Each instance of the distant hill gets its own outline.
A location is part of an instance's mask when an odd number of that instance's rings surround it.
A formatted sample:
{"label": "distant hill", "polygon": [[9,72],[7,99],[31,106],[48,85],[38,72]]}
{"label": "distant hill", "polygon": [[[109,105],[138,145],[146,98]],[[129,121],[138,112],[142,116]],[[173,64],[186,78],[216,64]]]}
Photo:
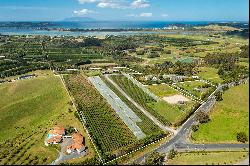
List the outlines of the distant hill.
{"label": "distant hill", "polygon": [[66,18],[62,21],[69,21],[80,22],[93,21],[97,21],[95,19],[87,17],[69,17],[71,18]]}

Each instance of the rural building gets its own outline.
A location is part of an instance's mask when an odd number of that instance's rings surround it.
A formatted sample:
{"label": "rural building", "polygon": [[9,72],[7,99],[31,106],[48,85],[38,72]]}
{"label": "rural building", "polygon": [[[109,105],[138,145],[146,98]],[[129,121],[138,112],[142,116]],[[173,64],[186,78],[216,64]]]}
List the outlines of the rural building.
{"label": "rural building", "polygon": [[48,146],[50,144],[57,144],[61,142],[63,138],[63,137],[65,134],[65,129],[62,127],[55,127],[49,131],[48,136],[45,142],[45,145]]}
{"label": "rural building", "polygon": [[37,76],[34,74],[31,75],[26,75],[18,77],[17,80],[29,79]]}
{"label": "rural building", "polygon": [[68,154],[75,152],[80,153],[84,151],[85,149],[85,138],[80,134],[76,132],[72,134],[73,143],[71,145],[67,146],[67,153],[70,153]]}
{"label": "rural building", "polygon": [[168,78],[172,81],[174,82],[178,82],[183,81],[184,78],[186,78],[186,76],[170,75],[165,75],[164,73],[163,77],[164,79]]}

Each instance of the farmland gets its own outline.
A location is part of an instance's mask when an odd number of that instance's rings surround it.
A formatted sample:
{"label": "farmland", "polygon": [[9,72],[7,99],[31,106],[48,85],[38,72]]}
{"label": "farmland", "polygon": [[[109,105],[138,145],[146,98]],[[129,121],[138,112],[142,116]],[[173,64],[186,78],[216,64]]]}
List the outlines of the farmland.
{"label": "farmland", "polygon": [[172,96],[173,95],[179,94],[179,92],[169,87],[169,86],[165,84],[161,84],[159,85],[152,85],[148,86],[148,89],[156,95],[160,97]]}
{"label": "farmland", "polygon": [[249,96],[248,90],[249,88],[249,84],[245,84],[233,87],[226,91],[223,95],[223,101],[218,102],[215,106],[210,116],[211,121],[207,123],[200,125],[198,131],[192,134],[193,141],[198,142],[231,142],[237,142],[236,136],[238,132],[245,132],[249,136],[249,111],[248,113],[249,107],[249,102],[248,104]]}
{"label": "farmland", "polygon": [[211,83],[215,83],[218,84],[223,82],[223,81],[217,73],[218,73],[218,70],[214,68],[210,67],[201,67],[203,68],[199,68],[199,71],[198,76],[199,76],[204,79],[213,82]]}
{"label": "farmland", "polygon": [[189,104],[182,106],[178,107],[180,106],[171,105],[163,101],[161,101],[157,102],[150,97],[145,93],[137,86],[125,77],[123,76],[111,76],[112,79],[129,95],[138,103],[159,120],[166,125],[175,125],[182,121],[187,116],[191,113],[193,109],[192,106],[194,103]]}
{"label": "farmland", "polygon": [[109,87],[110,88],[127,104],[142,120],[142,122],[139,122],[137,123],[140,128],[145,132],[148,138],[152,137],[153,138],[159,135],[163,134],[163,132],[149,119],[136,107],[125,97],[104,77],[102,77],[102,79]]}
{"label": "farmland", "polygon": [[[86,134],[80,122],[75,119],[74,112],[74,108],[69,104],[70,100],[59,78],[53,76],[51,72],[43,71],[39,71],[39,77],[27,80],[13,82],[0,85],[0,91],[1,95],[0,102],[0,114],[1,118],[0,125],[0,133],[1,131],[0,140],[1,151],[0,162],[2,164],[49,164],[54,160],[55,160],[58,154],[57,149],[61,148],[58,146],[52,146],[46,147],[44,144],[44,139],[48,132],[48,130],[56,125],[60,125],[66,127],[73,126],[79,129],[80,133],[86,136]],[[90,155],[88,156],[93,156],[94,152],[88,139],[86,139],[86,146],[88,146]]]}
{"label": "farmland", "polygon": [[177,85],[178,87],[184,90],[190,94],[200,99],[203,99],[209,96],[209,94],[215,90],[215,88],[209,84],[199,81],[185,81],[187,82],[183,82],[177,83]]}
{"label": "farmland", "polygon": [[248,153],[249,152],[240,151],[242,152],[202,152],[180,153],[173,159],[170,160],[165,164],[170,165],[229,165],[236,164],[245,159],[249,156]]}
{"label": "farmland", "polygon": [[110,157],[111,154],[125,146],[131,144],[136,141],[136,137],[133,134],[119,117],[114,110],[112,110],[105,100],[91,84],[84,75],[69,75],[64,77],[66,83],[68,88],[75,100],[77,104],[78,110],[83,113],[86,121],[87,127],[99,151],[104,158]]}

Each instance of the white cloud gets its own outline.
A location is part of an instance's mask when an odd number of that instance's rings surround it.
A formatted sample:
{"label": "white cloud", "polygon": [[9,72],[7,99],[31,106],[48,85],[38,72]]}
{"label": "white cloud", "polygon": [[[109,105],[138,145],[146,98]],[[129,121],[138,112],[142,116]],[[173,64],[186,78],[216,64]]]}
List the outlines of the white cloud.
{"label": "white cloud", "polygon": [[96,13],[95,11],[87,9],[81,9],[83,10],[78,10],[74,11],[74,14],[76,14],[80,16],[87,15],[87,14]]}
{"label": "white cloud", "polygon": [[142,13],[138,15],[134,14],[129,14],[126,16],[133,17],[152,17],[153,15],[153,13]]}
{"label": "white cloud", "polygon": [[88,3],[94,3],[100,1],[98,0],[79,0],[77,1],[81,4]]}
{"label": "white cloud", "polygon": [[97,7],[104,8],[116,8],[121,9],[125,7],[126,6],[124,6],[120,3],[119,2],[115,2],[107,0],[103,0],[97,4]]}
{"label": "white cloud", "polygon": [[160,16],[164,17],[168,17],[168,14],[163,14]]}
{"label": "white cloud", "polygon": [[154,15],[151,13],[142,13],[138,16],[143,17],[152,17]]}
{"label": "white cloud", "polygon": [[96,3],[97,5],[97,7],[104,8],[109,8],[124,9],[128,9],[145,8],[150,7],[150,5],[148,1],[146,0],[133,0],[133,2],[128,2],[128,0],[79,0],[77,1],[81,4],[90,3]]}
{"label": "white cloud", "polygon": [[150,7],[150,5],[148,1],[144,0],[136,0],[134,1],[129,5],[133,8],[145,8]]}

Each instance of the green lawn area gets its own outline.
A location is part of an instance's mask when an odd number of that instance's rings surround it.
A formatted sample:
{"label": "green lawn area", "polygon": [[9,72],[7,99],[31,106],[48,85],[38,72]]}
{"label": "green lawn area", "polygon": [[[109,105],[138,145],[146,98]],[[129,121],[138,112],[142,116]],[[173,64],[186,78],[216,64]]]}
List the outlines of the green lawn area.
{"label": "green lawn area", "polygon": [[223,78],[222,80],[217,73],[218,71],[217,69],[209,67],[203,67],[199,68],[200,73],[199,71],[198,76],[204,79],[212,82],[213,83],[221,83],[223,82]]}
{"label": "green lawn area", "polygon": [[168,160],[166,164],[169,165],[230,165],[238,163],[241,161],[242,161],[248,157],[249,156],[248,152],[242,152],[244,151],[240,152],[203,152],[183,153],[178,153],[175,157],[174,159]]}
{"label": "green lawn area", "polygon": [[243,66],[245,66],[249,68],[249,63],[247,62],[239,62],[238,65]]}
{"label": "green lawn area", "polygon": [[249,95],[248,91],[249,87],[249,84],[244,84],[234,87],[233,87],[226,91],[223,95],[223,101],[217,103],[211,113],[210,117],[211,121],[205,124],[200,125],[198,131],[193,133],[192,137],[195,142],[233,142],[237,142],[236,136],[238,132],[244,131],[248,136],[249,134]]}
{"label": "green lawn area", "polygon": [[[0,101],[0,150],[1,154],[0,157],[0,164],[49,164],[57,158],[59,146],[46,147],[44,144],[44,140],[50,128],[54,127],[56,125],[67,127],[72,126],[77,128],[81,134],[88,138],[80,122],[74,117],[74,108],[69,103],[70,99],[59,77],[53,76],[52,72],[46,71],[44,75],[36,78],[8,83],[0,85],[0,92],[1,96]],[[86,138],[86,143],[89,148],[90,156],[93,156],[94,151],[92,149],[88,140]]]}
{"label": "green lawn area", "polygon": [[169,87],[168,85],[164,84],[160,84],[158,85],[152,85],[148,86],[148,89],[156,95],[160,97],[163,97],[175,95],[179,94],[179,92]]}
{"label": "green lawn area", "polygon": [[156,102],[148,103],[148,106],[154,110],[163,117],[164,117],[169,120],[172,124],[175,124],[179,122],[180,121],[191,112],[191,108],[192,104],[195,104],[192,101],[188,103],[185,105],[179,106],[181,105],[173,105],[166,103],[168,102],[162,101],[158,101],[160,102]]}
{"label": "green lawn area", "polygon": [[[181,82],[177,83],[177,86],[183,89],[189,93],[195,96],[200,99],[203,99],[205,95],[206,96],[210,96],[208,95],[216,88],[214,88],[211,86],[210,85],[200,81],[184,81],[186,82]],[[211,87],[202,88],[203,85],[204,86],[207,85]],[[201,89],[203,90],[198,90],[200,89],[203,88]]]}

